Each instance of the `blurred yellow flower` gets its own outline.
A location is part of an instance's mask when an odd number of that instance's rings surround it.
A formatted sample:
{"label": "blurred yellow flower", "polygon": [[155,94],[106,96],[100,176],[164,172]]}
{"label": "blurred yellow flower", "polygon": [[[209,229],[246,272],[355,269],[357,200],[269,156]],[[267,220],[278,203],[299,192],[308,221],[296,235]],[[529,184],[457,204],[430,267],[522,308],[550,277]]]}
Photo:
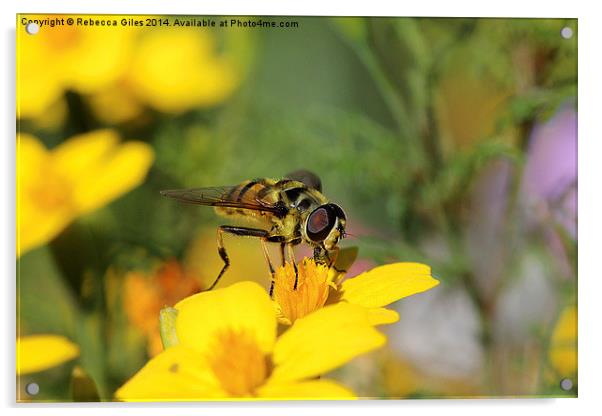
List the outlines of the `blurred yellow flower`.
{"label": "blurred yellow flower", "polygon": [[[185,27],[177,30],[162,28],[113,27],[74,25],[44,26],[36,36],[27,35],[24,29],[17,31],[17,118],[47,119],[48,110],[53,109],[52,127],[56,125],[56,117],[65,117],[66,112],[59,112],[65,91],[72,90],[84,95],[98,119],[110,123],[120,123],[140,118],[146,105],[167,113],[177,113],[198,107],[205,108],[217,105],[229,97],[241,83],[252,49],[249,44],[250,35],[233,29],[219,39],[211,29]],[[97,20],[113,21],[111,16],[93,16]],[[28,19],[47,19],[45,15],[27,15]],[[48,125],[50,120],[43,120],[41,125]],[[51,16],[55,19],[67,17]]]}
{"label": "blurred yellow flower", "polygon": [[293,265],[289,263],[277,269],[275,275],[273,296],[280,323],[289,325],[326,305],[344,302],[361,306],[368,309],[371,322],[376,325],[396,322],[399,318],[397,312],[383,307],[405,297],[425,291],[439,284],[431,275],[430,267],[417,263],[397,263],[380,266],[354,277],[343,280],[344,276],[328,269],[325,265],[316,264],[312,258],[305,258],[298,266],[298,287],[294,289],[295,275]]}
{"label": "blurred yellow flower", "polygon": [[162,29],[144,33],[135,52],[130,70],[127,75],[128,83],[139,98],[153,107],[164,112],[175,113],[195,107],[208,107],[219,103],[228,97],[238,85],[240,77],[232,63],[225,54],[218,54],[216,40],[211,31],[189,28],[176,30]]}
{"label": "blurred yellow flower", "polygon": [[239,85],[243,76],[244,60],[240,48],[244,43],[237,34],[228,32],[225,36],[223,51],[218,51],[218,38],[210,29],[184,28],[176,31],[169,29],[157,29],[141,33],[135,44],[127,70],[119,80],[109,87],[88,96],[89,102],[97,117],[109,123],[119,123],[139,118],[147,105],[163,112],[175,114],[194,108],[205,108],[217,105],[229,97]]}
{"label": "blurred yellow flower", "polygon": [[[266,287],[269,282],[268,268],[264,261],[256,261],[262,254],[261,245],[253,239],[249,239],[232,237],[232,243],[228,243],[228,254],[231,260],[231,264],[226,274],[221,280],[217,287],[224,287],[242,281],[253,281]],[[217,254],[216,245],[216,235],[214,227],[207,227],[200,231],[187,248],[184,257],[184,263],[191,274],[198,277],[203,288],[209,287],[223,266],[223,262]]]}
{"label": "blurred yellow flower", "polygon": [[569,306],[563,310],[555,326],[550,342],[550,347],[548,355],[553,368],[563,377],[570,377],[575,375],[577,371],[577,310],[576,306]]}
{"label": "blurred yellow flower", "polygon": [[202,400],[217,400],[225,398],[298,399],[349,399],[354,397],[351,391],[333,381],[314,378],[344,364],[355,357],[380,347],[386,342],[386,338],[370,325],[365,309],[349,304],[341,304],[328,307],[298,321],[282,335],[277,338],[277,322],[272,303],[265,290],[254,282],[240,282],[226,288],[202,293],[187,298],[176,305],[177,315],[175,326],[178,343],[169,347],[153,359],[115,393],[119,400],[138,401],[172,400],[177,401]]}
{"label": "blurred yellow flower", "polygon": [[151,146],[141,142],[128,142],[120,145],[118,135],[113,130],[99,130],[73,137],[51,150],[46,149],[38,139],[28,134],[19,134],[17,138],[17,255],[50,241],[77,217],[101,207],[140,184],[143,180],[152,163],[154,156]]}
{"label": "blurred yellow flower", "polygon": [[[65,90],[70,89],[87,94],[102,90],[121,76],[127,67],[132,45],[134,30],[130,28],[96,26],[58,25],[53,27],[44,26],[36,36],[27,35],[25,30],[17,30],[17,118],[34,118],[43,115],[50,106],[60,99]],[[50,17],[42,15],[28,15],[28,19],[44,19]],[[99,19],[104,16],[94,16]]]}
{"label": "blurred yellow flower", "polygon": [[172,259],[166,262],[157,270],[155,274],[149,277],[140,272],[129,272],[124,279],[124,291],[123,304],[129,320],[148,338],[148,352],[150,356],[155,356],[163,350],[159,329],[159,314],[162,308],[167,305],[172,305],[184,298],[200,291],[200,286],[197,280],[186,271],[176,260]]}
{"label": "blurred yellow flower", "polygon": [[[481,140],[489,137],[495,133],[497,118],[504,103],[512,93],[510,89],[499,87],[490,77],[476,77],[469,74],[462,68],[449,74],[442,79],[436,102],[437,115],[440,123],[445,144],[457,149],[469,149]],[[507,132],[510,139],[512,137],[511,132]]]}
{"label": "blurred yellow flower", "polygon": [[19,337],[17,339],[17,374],[22,375],[42,371],[54,367],[71,360],[79,356],[79,347],[63,336],[49,335],[34,335]]}
{"label": "blurred yellow flower", "polygon": [[376,367],[376,376],[372,383],[381,386],[384,397],[393,398],[408,398],[413,397],[430,398],[450,396],[455,397],[468,397],[483,396],[483,392],[479,387],[479,379],[473,375],[446,375],[428,372],[415,365],[397,349],[388,346],[373,354],[374,358],[372,365]]}
{"label": "blurred yellow flower", "polygon": [[381,352],[377,358],[379,359],[376,364],[378,366],[382,384],[387,397],[404,398],[420,390],[421,384],[419,374],[409,362],[391,350],[386,350]]}
{"label": "blurred yellow flower", "polygon": [[139,119],[144,122],[144,105],[135,95],[130,82],[126,78],[122,78],[112,85],[87,97],[91,108],[98,119],[110,124],[117,124]]}

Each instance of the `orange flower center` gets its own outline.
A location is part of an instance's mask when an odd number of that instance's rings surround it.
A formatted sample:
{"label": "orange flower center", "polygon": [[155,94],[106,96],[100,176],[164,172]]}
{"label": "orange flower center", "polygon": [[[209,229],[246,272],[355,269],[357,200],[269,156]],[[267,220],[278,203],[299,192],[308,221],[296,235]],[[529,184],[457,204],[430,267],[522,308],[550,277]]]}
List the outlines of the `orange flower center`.
{"label": "orange flower center", "polygon": [[314,260],[310,258],[306,258],[297,267],[297,289],[294,288],[296,276],[293,265],[289,263],[277,269],[274,278],[275,279],[273,297],[278,306],[279,318],[280,322],[291,325],[294,321],[307,315],[314,311],[323,307],[327,300],[329,295],[329,290],[332,284],[329,278],[328,268],[324,265],[316,264]]}
{"label": "orange flower center", "polygon": [[267,378],[269,373],[269,361],[267,356],[262,352],[253,336],[244,330],[228,330],[217,334],[215,344],[212,349],[213,353],[209,358],[210,366],[226,392],[235,397],[244,397],[253,396],[257,387],[261,386]]}

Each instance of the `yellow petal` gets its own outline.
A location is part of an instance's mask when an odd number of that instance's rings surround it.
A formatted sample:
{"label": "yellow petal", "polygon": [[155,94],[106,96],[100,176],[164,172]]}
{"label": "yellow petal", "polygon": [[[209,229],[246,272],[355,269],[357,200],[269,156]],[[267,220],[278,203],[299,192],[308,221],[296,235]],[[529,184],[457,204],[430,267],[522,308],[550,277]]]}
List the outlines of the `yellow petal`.
{"label": "yellow petal", "polygon": [[[64,188],[61,181],[54,176],[50,167],[50,154],[40,141],[33,136],[26,134],[18,134],[17,140],[17,257],[35,247],[48,241],[58,234],[73,218],[72,209],[66,204],[45,204],[44,200],[48,198],[52,199],[54,194],[52,190],[55,185]],[[59,195],[57,200],[61,199]]]}
{"label": "yellow petal", "polygon": [[439,284],[437,280],[431,277],[431,269],[427,265],[416,263],[395,263],[378,267],[352,278],[345,280],[341,286],[341,300],[371,308],[386,306],[402,298],[425,291]]}
{"label": "yellow petal", "polygon": [[74,198],[80,212],[85,213],[101,207],[134,188],[142,183],[154,159],[154,154],[150,146],[142,142],[129,142],[114,147],[111,152],[96,160],[77,180]]}
{"label": "yellow petal", "polygon": [[[144,101],[161,111],[172,113],[177,113],[196,106],[207,107],[220,103],[232,93],[239,83],[239,76],[229,60],[217,52],[217,43],[210,31],[186,28],[176,31],[167,29],[150,32],[143,37],[133,59],[128,77],[136,95]],[[181,68],[176,77],[170,72],[173,67]],[[175,49],[172,45],[179,45]]]}
{"label": "yellow petal", "polygon": [[17,374],[26,374],[45,370],[59,365],[75,358],[79,355],[79,347],[63,336],[51,335],[31,335],[17,338]]}
{"label": "yellow petal", "polygon": [[178,345],[165,350],[151,360],[137,373],[114,393],[117,399],[125,401],[183,401],[213,399],[226,396],[224,392],[202,356],[197,351]]}
{"label": "yellow petal", "polygon": [[176,326],[177,336],[180,344],[194,348],[202,353],[206,352],[214,342],[216,334],[232,330],[241,330],[253,337],[262,352],[267,354],[273,350],[276,334],[276,316],[272,302],[264,289],[255,282],[240,282],[225,288],[200,293],[187,298],[178,303],[175,307],[178,311]]}
{"label": "yellow petal", "polygon": [[258,393],[259,397],[270,400],[349,400],[357,398],[355,394],[347,388],[331,380],[313,380],[307,381],[282,384],[268,384],[258,389]]}
{"label": "yellow petal", "polygon": [[49,152],[33,136],[23,135],[18,138],[18,194],[17,223],[18,254],[51,240],[79,215],[100,207],[139,184],[143,179],[154,157],[150,146],[142,143],[131,142],[123,145],[117,145],[117,135],[111,130],[100,130],[92,133],[76,136]]}
{"label": "yellow petal", "polygon": [[[90,93],[103,89],[123,75],[129,65],[133,38],[135,34],[134,28],[108,30],[102,27],[95,26],[89,27],[76,27],[72,26],[71,43],[57,52],[61,53],[59,64],[63,70],[62,78],[67,86],[84,93]],[[114,19],[114,16],[95,16],[95,18],[110,20]],[[65,27],[58,30],[66,30]]]}
{"label": "yellow petal", "polygon": [[549,358],[551,363],[555,370],[563,376],[570,376],[575,374],[577,370],[577,309],[574,305],[564,309],[559,318],[552,335],[550,342]]}
{"label": "yellow petal", "polygon": [[55,237],[74,219],[74,215],[72,211],[68,209],[61,209],[47,212],[45,215],[39,215],[41,212],[33,212],[25,208],[23,203],[17,215],[18,230],[17,231],[17,258],[26,252],[43,244],[50,241]]}
{"label": "yellow petal", "polygon": [[386,338],[370,324],[367,310],[362,307],[345,303],[341,303],[323,308],[307,316],[296,321],[292,327],[279,338],[274,349],[273,357],[274,369],[270,382],[280,383],[300,380],[319,375],[338,367],[360,355],[380,347],[385,344]]}
{"label": "yellow petal", "polygon": [[368,308],[367,310],[368,314],[368,318],[369,322],[373,325],[389,324],[397,322],[399,319],[399,315],[396,311],[384,308]]}
{"label": "yellow petal", "polygon": [[25,200],[24,198],[29,198],[30,196],[27,191],[30,186],[40,180],[40,168],[48,163],[49,153],[42,143],[34,136],[27,134],[17,134],[17,216],[19,213],[21,204],[29,202],[29,199]]}
{"label": "yellow petal", "polygon": [[31,168],[35,168],[36,164],[42,162],[40,161],[48,155],[48,151],[40,141],[35,136],[28,134],[22,133],[17,135],[17,142],[18,162],[21,169],[25,173],[31,170]]}
{"label": "yellow petal", "polygon": [[119,141],[119,137],[114,130],[104,129],[74,136],[70,138],[52,150],[52,155],[53,161],[62,172],[66,176],[76,177],[86,173],[97,166],[98,162],[103,160],[117,145]]}
{"label": "yellow petal", "polygon": [[[16,94],[17,98],[16,107],[18,118],[34,118],[41,115],[55,102],[59,99],[63,91],[63,87],[60,81],[60,71],[54,63],[52,57],[43,41],[38,37],[28,35],[23,31],[17,31]],[[39,62],[46,62],[42,71],[39,65]]]}

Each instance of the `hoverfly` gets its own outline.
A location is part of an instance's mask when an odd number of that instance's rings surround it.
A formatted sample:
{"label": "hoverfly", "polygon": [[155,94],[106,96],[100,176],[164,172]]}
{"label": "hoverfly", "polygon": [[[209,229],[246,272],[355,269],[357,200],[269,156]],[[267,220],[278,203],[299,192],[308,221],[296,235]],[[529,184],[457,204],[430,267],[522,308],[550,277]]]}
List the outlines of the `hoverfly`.
{"label": "hoverfly", "polygon": [[272,297],[274,282],[274,269],[268,253],[267,243],[280,243],[281,264],[285,264],[285,247],[296,274],[294,289],[297,289],[298,279],[293,247],[303,242],[312,247],[315,261],[332,267],[339,252],[338,240],[345,237],[346,216],[340,206],[331,202],[322,194],[321,182],[317,175],[306,170],[299,170],[286,175],[284,179],[278,180],[267,178],[248,180],[234,186],[160,191],[162,195],[187,203],[212,206],[220,216],[241,218],[254,225],[253,227],[222,225],[217,228],[217,244],[218,252],[224,264],[217,277],[207,290],[214,288],[230,265],[230,260],[223,242],[223,233],[259,238],[262,244],[263,252],[272,277],[270,291]]}

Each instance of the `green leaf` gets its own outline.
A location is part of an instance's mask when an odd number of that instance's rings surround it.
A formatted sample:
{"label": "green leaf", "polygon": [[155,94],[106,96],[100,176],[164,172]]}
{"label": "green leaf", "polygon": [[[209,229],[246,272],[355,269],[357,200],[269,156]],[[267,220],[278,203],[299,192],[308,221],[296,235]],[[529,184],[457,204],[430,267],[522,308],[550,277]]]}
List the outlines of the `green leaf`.
{"label": "green leaf", "polygon": [[73,401],[78,402],[97,402],[101,400],[94,380],[86,373],[84,369],[77,365],[72,372],[71,385]]}
{"label": "green leaf", "polygon": [[18,329],[23,333],[48,333],[61,334],[73,339],[74,335],[73,329],[78,318],[79,312],[76,302],[55,264],[48,247],[44,246],[24,254],[17,262],[17,299],[18,309],[17,313]]}
{"label": "green leaf", "polygon": [[342,34],[351,40],[358,42],[365,42],[367,37],[366,19],[362,17],[334,17],[330,19],[334,24],[333,26]]}

